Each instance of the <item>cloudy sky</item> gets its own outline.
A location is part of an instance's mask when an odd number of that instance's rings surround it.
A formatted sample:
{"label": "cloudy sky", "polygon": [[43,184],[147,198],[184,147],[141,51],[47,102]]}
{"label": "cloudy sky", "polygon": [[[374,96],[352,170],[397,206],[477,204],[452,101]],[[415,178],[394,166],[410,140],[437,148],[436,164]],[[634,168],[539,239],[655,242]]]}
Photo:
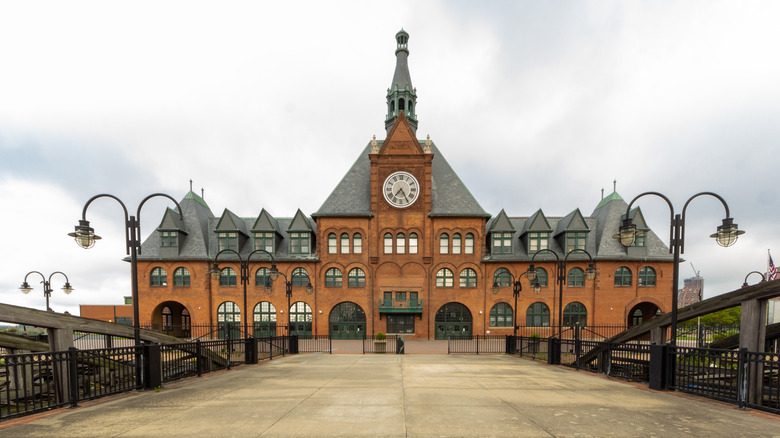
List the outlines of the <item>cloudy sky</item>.
{"label": "cloudy sky", "polygon": [[[124,262],[123,209],[108,199],[92,204],[87,217],[103,240],[90,250],[80,249],[66,234],[74,229],[86,200],[101,192],[121,197],[133,215],[144,196],[161,191],[180,199],[188,192],[190,179],[217,215],[226,207],[242,216],[256,216],[262,208],[279,217],[315,212],[373,135],[384,139],[385,94],[394,70],[395,33],[402,27],[410,33],[410,70],[418,95],[419,137],[430,136],[484,208],[493,215],[504,208],[510,216],[528,216],[541,207],[548,216],[563,216],[578,207],[588,216],[616,179],[618,193],[627,201],[645,191],[658,191],[670,197],[678,213],[691,194],[712,190],[727,199],[733,218],[747,233],[732,248],[720,248],[709,238],[724,217],[724,209],[714,198],[699,198],[689,205],[682,278],[694,275],[691,263],[704,275],[706,297],[739,288],[747,272],[766,269],[768,248],[780,262],[780,233],[773,230],[780,216],[777,152],[780,141],[779,2],[659,1],[557,1],[293,2],[102,2],[0,2],[0,227],[5,231],[0,258],[0,302],[44,308],[44,297],[36,278],[30,296],[18,290],[27,271],[65,271],[76,291],[66,297],[60,276],[53,279],[52,309],[77,313],[79,304],[119,304],[130,292],[130,266]],[[667,242],[670,208],[659,198],[644,198],[638,203],[653,229]],[[168,202],[161,199],[148,202],[140,213],[144,237],[155,229]]]}

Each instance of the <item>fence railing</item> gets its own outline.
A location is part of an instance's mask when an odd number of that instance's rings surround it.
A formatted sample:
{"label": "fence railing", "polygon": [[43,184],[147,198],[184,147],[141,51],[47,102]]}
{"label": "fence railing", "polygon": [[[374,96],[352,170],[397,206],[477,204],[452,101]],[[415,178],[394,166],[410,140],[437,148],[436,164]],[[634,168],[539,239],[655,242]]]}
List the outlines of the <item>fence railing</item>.
{"label": "fence railing", "polygon": [[448,354],[457,354],[461,353],[474,354],[483,354],[498,353],[505,354],[507,351],[507,336],[490,335],[486,336],[464,336],[466,337],[452,336],[448,338]]}
{"label": "fence railing", "polygon": [[396,335],[387,335],[385,339],[378,339],[374,336],[367,336],[362,340],[364,354],[369,353],[376,353],[381,354],[385,353],[390,354],[403,354],[403,340]]}
{"label": "fence railing", "polygon": [[298,349],[299,353],[332,353],[332,343],[329,335],[310,335],[312,336],[298,337]]}

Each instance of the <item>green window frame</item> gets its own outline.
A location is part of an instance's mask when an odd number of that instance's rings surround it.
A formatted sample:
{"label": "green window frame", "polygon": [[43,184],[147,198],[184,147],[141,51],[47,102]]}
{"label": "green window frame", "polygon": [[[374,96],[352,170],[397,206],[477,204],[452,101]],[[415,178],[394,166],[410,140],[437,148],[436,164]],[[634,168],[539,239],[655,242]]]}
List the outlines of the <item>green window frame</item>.
{"label": "green window frame", "polygon": [[161,231],[161,247],[178,247],[178,231]]}
{"label": "green window frame", "polygon": [[221,303],[218,307],[217,320],[219,323],[225,322],[232,322],[239,323],[241,320],[241,311],[239,307],[236,303],[229,301]]}
{"label": "green window frame", "polygon": [[584,287],[585,283],[585,272],[580,267],[574,267],[569,270],[567,277],[567,285],[570,287]]}
{"label": "green window frame", "polygon": [[577,324],[584,327],[587,323],[587,310],[584,304],[575,301],[567,304],[563,311],[563,326],[573,326]]}
{"label": "green window frame", "polygon": [[415,233],[410,233],[409,238],[409,254],[417,254],[418,252],[418,235]]}
{"label": "green window frame", "polygon": [[253,314],[253,320],[255,323],[262,322],[277,322],[277,313],[275,307],[272,303],[265,301],[259,303],[254,307]]}
{"label": "green window frame", "polygon": [[446,233],[442,233],[440,236],[440,245],[439,243],[440,249],[440,254],[448,254],[449,252],[449,235]]}
{"label": "green window frame", "polygon": [[474,235],[471,233],[467,233],[465,237],[464,253],[467,254],[473,254],[474,252]]}
{"label": "green window frame", "polygon": [[651,287],[656,286],[657,278],[655,269],[651,267],[647,266],[641,269],[638,275],[638,285],[644,287]]}
{"label": "green window frame", "polygon": [[291,286],[307,286],[310,282],[307,270],[301,267],[298,267],[293,270],[291,277]]}
{"label": "green window frame", "polygon": [[271,285],[272,281],[270,277],[270,268],[262,267],[257,269],[255,276],[255,286],[262,287],[266,287],[266,285]]}
{"label": "green window frame", "polygon": [[623,287],[632,285],[632,272],[628,267],[622,266],[615,271],[614,278],[614,286]]}
{"label": "green window frame", "polygon": [[179,267],[174,270],[173,279],[173,286],[191,286],[190,274],[189,270],[184,267]]}
{"label": "green window frame", "polygon": [[306,303],[302,301],[299,301],[292,304],[290,308],[289,314],[291,322],[312,322],[312,310],[310,306]]}
{"label": "green window frame", "polygon": [[529,244],[529,252],[537,252],[541,250],[549,248],[549,232],[533,232],[528,234]]}
{"label": "green window frame", "polygon": [[218,232],[217,235],[218,251],[229,249],[236,251],[238,251],[238,232]]}
{"label": "green window frame", "polygon": [[547,287],[548,285],[548,275],[547,271],[543,268],[541,267],[537,267],[536,269],[536,273],[537,277],[535,281],[538,282],[539,286],[543,287]]}
{"label": "green window frame", "polygon": [[358,254],[362,253],[362,234],[356,232],[353,236],[353,252],[354,254]]}
{"label": "green window frame", "polygon": [[349,254],[350,252],[350,239],[348,234],[346,233],[342,233],[340,237],[340,252],[343,254]]}
{"label": "green window frame", "polygon": [[453,287],[454,283],[454,279],[453,274],[451,270],[447,268],[442,268],[437,272],[436,277],[436,287]]}
{"label": "green window frame", "polygon": [[580,249],[584,250],[586,248],[586,244],[587,232],[570,232],[566,234],[566,247],[567,253],[576,249]]}
{"label": "green window frame", "polygon": [[292,232],[289,234],[290,240],[290,254],[310,254],[310,233],[306,232]]}
{"label": "green window frame", "polygon": [[273,254],[274,252],[274,246],[275,242],[274,233],[270,232],[256,232],[254,242],[254,250],[263,250]]}
{"label": "green window frame", "polygon": [[402,334],[415,334],[415,320],[414,315],[408,314],[388,314],[386,317],[387,321],[386,329],[387,333]]}
{"label": "green window frame", "polygon": [[635,239],[633,244],[630,246],[635,247],[645,247],[646,245],[646,236],[647,232],[646,231],[635,235]]}
{"label": "green window frame", "polygon": [[512,307],[507,303],[501,302],[495,304],[491,309],[489,315],[489,327],[514,327],[513,316],[513,312]]}
{"label": "green window frame", "polygon": [[512,281],[512,276],[510,272],[507,268],[502,267],[496,270],[494,274],[493,279],[494,284],[496,284],[500,287],[506,287],[511,285]]}
{"label": "green window frame", "polygon": [[398,233],[396,236],[396,253],[399,254],[405,254],[406,250],[406,237],[404,233]]}
{"label": "green window frame", "polygon": [[512,232],[492,232],[492,254],[508,254],[512,253]]}
{"label": "green window frame", "polygon": [[328,253],[331,254],[336,254],[338,250],[338,246],[337,237],[335,233],[330,233],[328,236]]}
{"label": "green window frame", "polygon": [[477,275],[474,269],[470,268],[466,268],[461,271],[459,278],[459,287],[473,288],[477,286]]}
{"label": "green window frame", "polygon": [[535,302],[528,307],[526,315],[526,326],[542,327],[546,327],[550,326],[550,311],[548,306],[541,302]]}
{"label": "green window frame", "polygon": [[348,287],[364,287],[366,282],[365,273],[362,269],[358,268],[354,268],[348,272]]}
{"label": "green window frame", "polygon": [[220,286],[237,286],[237,280],[236,271],[232,268],[226,267],[221,270],[220,274],[219,283]]}
{"label": "green window frame", "polygon": [[385,233],[383,238],[384,246],[384,254],[392,254],[393,252],[393,237],[391,233]]}
{"label": "green window frame", "polygon": [[156,267],[151,270],[150,277],[150,286],[156,287],[160,287],[167,286],[167,273],[165,269],[161,267]]}
{"label": "green window frame", "polygon": [[337,268],[330,268],[326,271],[325,278],[325,287],[342,287],[342,272]]}
{"label": "green window frame", "polygon": [[460,254],[462,249],[462,237],[460,233],[454,233],[452,239],[452,254]]}

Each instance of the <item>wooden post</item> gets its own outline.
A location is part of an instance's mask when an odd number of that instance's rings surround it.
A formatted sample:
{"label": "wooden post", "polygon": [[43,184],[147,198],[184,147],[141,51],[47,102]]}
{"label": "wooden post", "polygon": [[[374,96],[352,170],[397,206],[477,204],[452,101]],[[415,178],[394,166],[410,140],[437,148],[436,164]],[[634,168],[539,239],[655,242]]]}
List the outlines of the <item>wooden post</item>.
{"label": "wooden post", "polygon": [[667,341],[666,337],[667,331],[666,327],[660,326],[662,327],[656,327],[651,330],[651,344],[653,343],[657,345],[666,345]]}
{"label": "wooden post", "polygon": [[[754,299],[741,303],[741,319],[740,328],[739,347],[745,349],[749,352],[763,352],[765,347],[767,299]],[[760,401],[763,372],[763,366],[759,363],[749,363],[747,367],[749,375],[748,383],[749,403],[757,403]]]}
{"label": "wooden post", "polygon": [[[53,367],[57,400],[60,403],[70,401],[70,382],[68,362],[65,360],[54,361]],[[48,336],[51,352],[67,352],[73,345],[73,331],[70,329],[64,329],[48,328]],[[79,382],[73,382],[75,386]]]}

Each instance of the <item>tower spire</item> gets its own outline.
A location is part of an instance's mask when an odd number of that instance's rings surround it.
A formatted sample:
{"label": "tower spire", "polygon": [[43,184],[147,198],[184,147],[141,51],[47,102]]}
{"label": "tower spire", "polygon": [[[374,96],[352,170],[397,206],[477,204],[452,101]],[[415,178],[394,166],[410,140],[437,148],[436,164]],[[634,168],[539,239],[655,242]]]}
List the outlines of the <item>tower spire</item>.
{"label": "tower spire", "polygon": [[396,66],[391,85],[387,92],[387,113],[385,125],[388,132],[397,119],[399,113],[403,111],[412,128],[416,131],[418,124],[416,113],[416,90],[412,85],[407,59],[409,54],[408,45],[409,34],[402,29],[396,34],[397,48],[395,52],[396,56]]}

